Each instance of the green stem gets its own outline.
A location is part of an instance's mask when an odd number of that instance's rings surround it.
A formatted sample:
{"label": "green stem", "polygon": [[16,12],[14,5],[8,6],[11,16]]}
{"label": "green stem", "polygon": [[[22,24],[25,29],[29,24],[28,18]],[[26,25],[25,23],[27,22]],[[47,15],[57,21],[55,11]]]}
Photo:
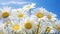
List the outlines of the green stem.
{"label": "green stem", "polygon": [[39,21],[39,26],[38,26],[36,34],[40,33],[39,32],[39,29],[40,23]]}

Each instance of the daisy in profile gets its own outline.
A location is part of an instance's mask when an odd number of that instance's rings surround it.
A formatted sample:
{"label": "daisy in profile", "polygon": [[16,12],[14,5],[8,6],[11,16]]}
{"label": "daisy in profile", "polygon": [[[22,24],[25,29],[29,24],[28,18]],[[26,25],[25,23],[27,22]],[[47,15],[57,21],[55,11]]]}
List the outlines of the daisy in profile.
{"label": "daisy in profile", "polygon": [[52,21],[58,20],[56,19],[57,15],[51,12],[49,12],[49,14],[48,12],[46,16],[47,20]]}
{"label": "daisy in profile", "polygon": [[[31,34],[33,29],[33,31],[35,31],[37,27],[37,23],[34,21],[30,19],[30,17],[26,18],[22,24],[24,25],[22,25],[24,29],[26,32]],[[32,17],[32,19],[33,19],[33,18]]]}
{"label": "daisy in profile", "polygon": [[35,8],[35,3],[30,4],[26,5],[22,8],[25,10],[29,10],[33,8]]}
{"label": "daisy in profile", "polygon": [[8,20],[11,14],[11,7],[5,7],[1,9],[0,8],[1,14],[2,15],[0,15],[3,21],[4,19],[4,21]]}

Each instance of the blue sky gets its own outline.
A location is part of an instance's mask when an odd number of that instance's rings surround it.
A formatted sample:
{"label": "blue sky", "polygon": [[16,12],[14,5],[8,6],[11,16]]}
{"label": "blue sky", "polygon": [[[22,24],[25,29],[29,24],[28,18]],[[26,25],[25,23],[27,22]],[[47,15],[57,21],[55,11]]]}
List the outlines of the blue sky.
{"label": "blue sky", "polygon": [[[11,4],[13,3],[9,4],[8,3],[8,2],[13,2],[11,1],[18,2],[25,2],[32,3],[36,3],[36,7],[43,7],[49,11],[53,12],[53,13],[57,14],[57,18],[60,19],[60,0],[0,0],[0,8],[4,7],[2,6],[11,6],[13,8],[18,8],[25,4],[26,4],[28,3],[24,3],[20,4],[22,3],[18,4]],[[4,3],[6,3],[8,4],[4,5]],[[3,4],[2,5],[2,3],[3,3]]]}

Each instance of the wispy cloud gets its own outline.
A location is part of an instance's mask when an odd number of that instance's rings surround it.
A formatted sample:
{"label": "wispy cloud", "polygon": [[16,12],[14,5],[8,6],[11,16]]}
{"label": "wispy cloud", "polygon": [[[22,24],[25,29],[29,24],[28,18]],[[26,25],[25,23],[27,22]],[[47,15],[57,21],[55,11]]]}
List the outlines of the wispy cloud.
{"label": "wispy cloud", "polygon": [[7,5],[12,4],[16,4],[20,5],[21,4],[31,3],[33,2],[19,2],[15,1],[11,1],[9,2],[4,2],[0,3],[0,5]]}

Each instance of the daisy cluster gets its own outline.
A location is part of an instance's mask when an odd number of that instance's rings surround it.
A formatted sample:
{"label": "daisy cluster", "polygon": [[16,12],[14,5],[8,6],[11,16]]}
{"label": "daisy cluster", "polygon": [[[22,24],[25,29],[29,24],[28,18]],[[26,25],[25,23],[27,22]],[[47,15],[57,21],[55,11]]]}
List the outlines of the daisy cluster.
{"label": "daisy cluster", "polygon": [[52,33],[56,33],[60,31],[60,23],[59,25],[60,21],[60,20],[57,19],[57,15],[53,13],[48,11],[44,8],[43,7],[37,8],[36,9],[35,4],[32,3],[32,4],[25,5],[24,7],[16,9],[11,9],[13,8],[9,7],[0,8],[0,34],[44,34],[48,33],[46,34]]}

